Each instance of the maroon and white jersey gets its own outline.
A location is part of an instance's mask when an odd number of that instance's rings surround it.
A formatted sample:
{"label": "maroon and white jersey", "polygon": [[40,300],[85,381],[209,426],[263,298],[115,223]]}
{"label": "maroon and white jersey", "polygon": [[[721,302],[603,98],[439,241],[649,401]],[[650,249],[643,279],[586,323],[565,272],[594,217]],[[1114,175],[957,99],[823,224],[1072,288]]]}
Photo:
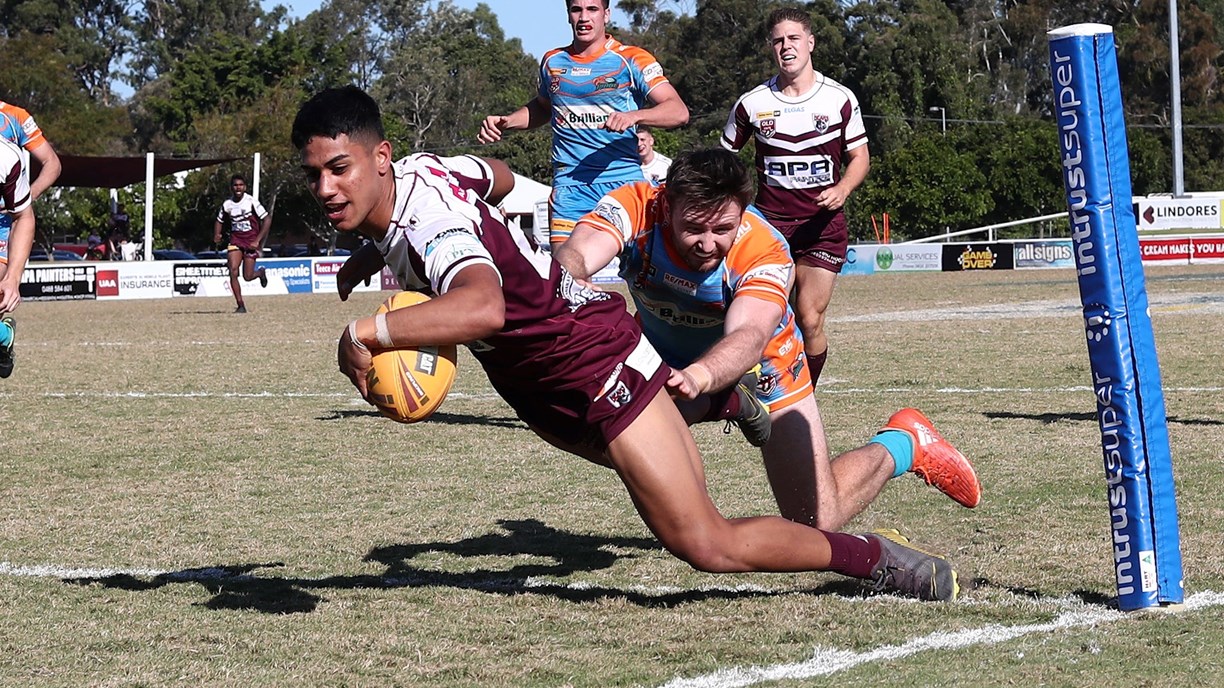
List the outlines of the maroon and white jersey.
{"label": "maroon and white jersey", "polygon": [[268,214],[262,205],[249,194],[244,194],[240,200],[236,201],[231,198],[226,199],[217,215],[216,220],[224,223],[228,217],[230,224],[230,231],[234,233],[257,232],[261,229],[261,222]]}
{"label": "maroon and white jersey", "polygon": [[30,206],[31,200],[28,171],[23,162],[23,156],[21,150],[17,146],[5,139],[0,139],[0,212],[9,214],[23,211]]}
{"label": "maroon and white jersey", "polygon": [[479,156],[467,155],[448,157],[442,157],[429,153],[417,153],[408,157],[412,160],[426,166],[440,166],[448,170],[463,188],[471,190],[481,199],[485,199],[492,190],[494,179],[493,169]]}
{"label": "maroon and white jersey", "polygon": [[858,101],[850,89],[817,72],[814,88],[796,98],[781,93],[776,76],[741,96],[730,114],[721,139],[722,146],[738,153],[754,135],[759,188],[755,205],[771,220],[803,220],[822,212],[815,200],[821,190],[837,183],[841,177],[845,153],[868,143]]}
{"label": "maroon and white jersey", "polygon": [[505,323],[500,333],[468,345],[496,388],[525,394],[533,390],[551,392],[605,379],[615,359],[609,359],[609,324],[624,326],[640,335],[619,294],[594,291],[574,281],[551,257],[534,246],[521,231],[506,226],[499,211],[478,198],[440,158],[421,154],[394,163],[395,204],[386,236],[375,243],[403,289],[446,294],[457,274],[469,267],[484,264],[498,273],[505,298]]}

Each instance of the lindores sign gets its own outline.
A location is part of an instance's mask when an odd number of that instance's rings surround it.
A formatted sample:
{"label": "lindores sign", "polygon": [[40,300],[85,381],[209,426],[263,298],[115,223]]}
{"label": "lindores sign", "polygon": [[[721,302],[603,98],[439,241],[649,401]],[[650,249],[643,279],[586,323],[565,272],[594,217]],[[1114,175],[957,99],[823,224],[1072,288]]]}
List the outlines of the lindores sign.
{"label": "lindores sign", "polygon": [[1160,199],[1144,199],[1134,204],[1137,226],[1140,231],[1194,229],[1217,229],[1224,228],[1224,214],[1222,210],[1224,199],[1218,198],[1164,198]]}

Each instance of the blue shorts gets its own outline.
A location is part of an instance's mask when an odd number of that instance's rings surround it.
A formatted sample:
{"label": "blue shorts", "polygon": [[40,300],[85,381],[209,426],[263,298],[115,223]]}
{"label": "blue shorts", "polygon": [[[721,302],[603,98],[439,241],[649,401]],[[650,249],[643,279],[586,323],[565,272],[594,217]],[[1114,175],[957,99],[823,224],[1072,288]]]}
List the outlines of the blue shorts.
{"label": "blue shorts", "polygon": [[592,211],[603,197],[612,191],[631,182],[626,180],[613,182],[582,185],[570,185],[554,187],[549,200],[550,223],[549,228],[550,245],[554,247],[568,239],[577,221],[583,216]]}
{"label": "blue shorts", "polygon": [[12,220],[11,216],[5,213],[0,213],[0,263],[8,264],[8,245],[12,224]]}

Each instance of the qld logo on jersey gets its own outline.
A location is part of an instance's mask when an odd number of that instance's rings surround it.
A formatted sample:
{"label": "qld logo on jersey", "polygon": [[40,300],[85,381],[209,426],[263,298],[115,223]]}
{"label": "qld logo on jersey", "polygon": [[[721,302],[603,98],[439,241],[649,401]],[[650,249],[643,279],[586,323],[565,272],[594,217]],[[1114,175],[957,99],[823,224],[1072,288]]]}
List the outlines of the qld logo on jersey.
{"label": "qld logo on jersey", "polygon": [[758,126],[761,135],[765,138],[772,138],[776,132],[776,120],[772,118],[768,119],[763,119],[759,121]]}

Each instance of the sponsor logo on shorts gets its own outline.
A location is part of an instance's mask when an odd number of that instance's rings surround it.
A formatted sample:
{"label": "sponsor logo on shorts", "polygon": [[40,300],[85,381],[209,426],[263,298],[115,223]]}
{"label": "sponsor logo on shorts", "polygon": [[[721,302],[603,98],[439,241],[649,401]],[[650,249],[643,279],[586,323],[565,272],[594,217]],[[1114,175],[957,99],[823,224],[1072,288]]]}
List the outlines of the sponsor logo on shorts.
{"label": "sponsor logo on shorts", "polygon": [[627,385],[622,381],[618,381],[615,387],[607,397],[610,404],[615,408],[619,408],[632,401],[632,395]]}

